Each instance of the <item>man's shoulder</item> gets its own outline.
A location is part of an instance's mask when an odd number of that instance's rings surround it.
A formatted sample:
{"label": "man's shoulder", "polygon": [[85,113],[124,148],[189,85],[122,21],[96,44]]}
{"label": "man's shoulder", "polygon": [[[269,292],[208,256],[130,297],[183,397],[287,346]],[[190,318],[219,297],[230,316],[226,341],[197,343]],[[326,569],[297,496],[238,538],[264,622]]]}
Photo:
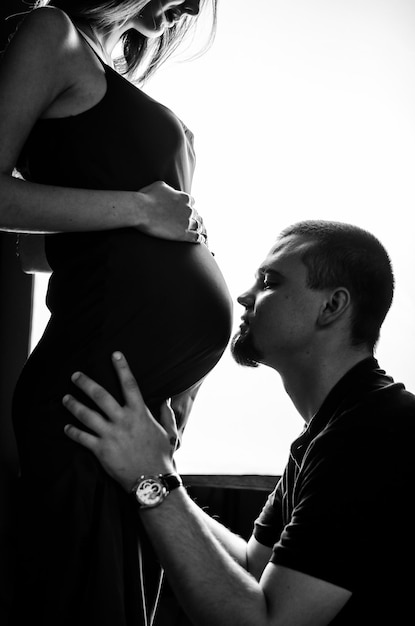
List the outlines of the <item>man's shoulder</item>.
{"label": "man's shoulder", "polygon": [[371,447],[387,448],[391,449],[395,446],[399,448],[413,442],[415,437],[415,395],[407,390],[403,384],[395,382],[362,394],[353,404],[347,406],[333,414],[326,427],[320,434],[325,446],[336,447],[336,440],[340,450],[349,448],[357,451],[360,447],[367,450]]}
{"label": "man's shoulder", "polygon": [[355,404],[348,409],[350,412],[374,410],[377,412],[388,413],[392,410],[404,414],[408,412],[415,414],[415,395],[405,388],[404,383],[396,382],[391,383],[368,391],[362,394]]}

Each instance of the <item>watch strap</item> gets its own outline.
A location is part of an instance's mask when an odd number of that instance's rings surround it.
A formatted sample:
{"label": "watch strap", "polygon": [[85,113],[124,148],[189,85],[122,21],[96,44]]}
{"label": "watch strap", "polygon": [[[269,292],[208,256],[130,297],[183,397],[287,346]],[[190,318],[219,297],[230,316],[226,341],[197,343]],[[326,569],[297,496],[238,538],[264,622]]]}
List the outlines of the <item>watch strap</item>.
{"label": "watch strap", "polygon": [[141,508],[153,508],[161,504],[170,492],[179,487],[184,486],[181,477],[176,473],[167,473],[169,474],[142,475],[138,478],[131,490]]}
{"label": "watch strap", "polygon": [[183,486],[183,482],[179,474],[175,473],[170,473],[168,474],[160,475],[162,480],[164,483],[166,487],[168,492],[170,492],[175,489],[180,487]]}

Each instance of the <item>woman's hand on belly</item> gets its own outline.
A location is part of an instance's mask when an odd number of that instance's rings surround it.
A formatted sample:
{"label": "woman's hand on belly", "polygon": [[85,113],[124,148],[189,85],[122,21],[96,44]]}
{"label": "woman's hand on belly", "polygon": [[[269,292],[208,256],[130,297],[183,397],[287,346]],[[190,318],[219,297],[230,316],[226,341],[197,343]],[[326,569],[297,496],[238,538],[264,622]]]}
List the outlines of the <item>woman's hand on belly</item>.
{"label": "woman's hand on belly", "polygon": [[201,217],[194,208],[194,199],[187,193],[178,191],[161,181],[158,181],[137,191],[140,199],[140,222],[137,228],[144,233],[158,238],[177,241],[184,241],[194,243],[207,243],[207,237],[206,230]]}

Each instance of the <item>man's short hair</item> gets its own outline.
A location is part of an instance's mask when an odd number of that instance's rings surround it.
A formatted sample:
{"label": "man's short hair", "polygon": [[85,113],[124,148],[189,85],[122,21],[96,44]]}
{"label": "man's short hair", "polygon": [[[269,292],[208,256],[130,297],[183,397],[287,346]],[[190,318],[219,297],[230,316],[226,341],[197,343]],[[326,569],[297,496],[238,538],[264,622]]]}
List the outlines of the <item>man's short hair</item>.
{"label": "man's short hair", "polygon": [[301,257],[308,270],[308,287],[315,289],[329,289],[343,286],[349,290],[352,300],[352,312],[351,341],[352,345],[367,345],[370,349],[374,348],[379,338],[381,326],[392,302],[394,289],[394,277],[390,259],[384,247],[374,235],[359,227],[345,223],[320,220],[309,220],[299,222],[284,229],[279,236],[279,239],[292,235],[301,236],[313,243]]}

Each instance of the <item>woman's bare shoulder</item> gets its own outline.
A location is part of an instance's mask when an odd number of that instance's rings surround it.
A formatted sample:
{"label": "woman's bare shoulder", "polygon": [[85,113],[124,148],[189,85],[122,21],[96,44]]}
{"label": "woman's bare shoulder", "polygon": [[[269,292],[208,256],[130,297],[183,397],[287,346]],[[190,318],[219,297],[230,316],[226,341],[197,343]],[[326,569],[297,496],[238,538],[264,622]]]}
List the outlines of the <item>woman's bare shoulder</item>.
{"label": "woman's bare shoulder", "polygon": [[18,27],[10,42],[9,46],[15,48],[17,47],[23,50],[27,48],[32,50],[32,54],[44,51],[58,53],[65,50],[73,37],[75,28],[72,22],[66,13],[59,9],[54,7],[40,7],[29,12]]}
{"label": "woman's bare shoulder", "polygon": [[50,35],[56,31],[62,35],[66,30],[68,33],[73,25],[71,20],[67,14],[62,10],[56,7],[46,6],[31,10],[22,21],[20,28],[24,26],[24,27],[32,29],[46,29]]}
{"label": "woman's bare shoulder", "polygon": [[43,7],[31,11],[22,21],[10,41],[0,62],[0,110],[4,116],[14,117],[18,114],[32,121],[47,111],[51,105],[76,82],[76,73],[73,60],[79,57],[79,38],[74,24],[64,12],[55,8]]}

